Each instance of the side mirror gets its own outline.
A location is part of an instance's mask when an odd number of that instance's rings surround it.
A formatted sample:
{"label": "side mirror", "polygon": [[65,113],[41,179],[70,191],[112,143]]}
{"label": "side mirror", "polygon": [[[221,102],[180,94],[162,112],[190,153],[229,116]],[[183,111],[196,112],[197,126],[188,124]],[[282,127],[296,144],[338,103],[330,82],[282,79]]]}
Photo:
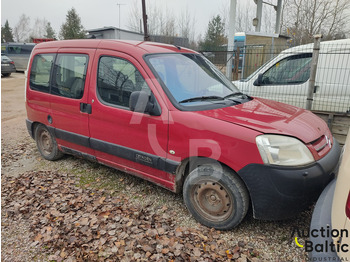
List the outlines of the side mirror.
{"label": "side mirror", "polygon": [[257,78],[254,82],[253,85],[257,86],[261,86],[263,82],[262,80],[263,76],[263,74],[259,74]]}
{"label": "side mirror", "polygon": [[147,113],[151,115],[157,116],[161,115],[161,109],[154,96],[152,92],[151,96],[144,91],[135,91],[131,93],[129,101],[129,107],[131,111],[143,113]]}

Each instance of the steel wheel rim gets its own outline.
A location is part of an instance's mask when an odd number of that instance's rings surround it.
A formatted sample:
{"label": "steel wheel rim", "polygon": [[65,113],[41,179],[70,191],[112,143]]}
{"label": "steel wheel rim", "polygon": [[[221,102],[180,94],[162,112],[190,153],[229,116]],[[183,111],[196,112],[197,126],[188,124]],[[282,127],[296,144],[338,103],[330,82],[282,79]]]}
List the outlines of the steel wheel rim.
{"label": "steel wheel rim", "polygon": [[206,181],[201,183],[194,186],[191,192],[192,198],[194,202],[194,206],[198,213],[204,218],[213,222],[224,221],[228,219],[231,215],[234,210],[233,200],[228,192],[224,186],[217,182],[210,181]]}
{"label": "steel wheel rim", "polygon": [[43,153],[47,154],[45,155],[50,155],[52,152],[53,148],[53,144],[50,133],[46,130],[42,130],[39,135],[39,145]]}

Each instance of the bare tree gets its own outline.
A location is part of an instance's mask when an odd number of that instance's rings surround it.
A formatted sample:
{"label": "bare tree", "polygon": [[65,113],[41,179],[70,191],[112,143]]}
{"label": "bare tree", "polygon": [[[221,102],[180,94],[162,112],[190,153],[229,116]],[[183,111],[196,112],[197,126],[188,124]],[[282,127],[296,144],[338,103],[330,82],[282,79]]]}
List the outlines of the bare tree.
{"label": "bare tree", "polygon": [[131,10],[128,16],[129,17],[128,26],[127,26],[129,30],[142,33],[142,16],[141,9],[137,3],[140,2],[135,0],[134,0],[132,5]]}
{"label": "bare tree", "polygon": [[[255,30],[253,24],[253,20],[256,15],[256,6],[253,1],[238,1],[237,4],[236,16],[235,25],[235,32],[254,32]],[[272,6],[267,5],[263,5],[263,14],[262,21],[261,32],[266,33],[274,33],[275,27],[274,29],[276,13]],[[220,9],[220,13],[226,26],[225,27],[226,33],[228,33],[228,23],[229,1],[223,4]]]}
{"label": "bare tree", "polygon": [[[148,20],[148,31],[150,35],[156,36],[164,36],[165,38],[163,39],[166,43],[166,36],[171,38],[177,36],[188,38],[190,44],[195,42],[195,31],[194,27],[195,23],[195,17],[191,15],[188,9],[184,9],[180,14],[175,14],[172,9],[167,8],[166,4],[153,4],[150,2],[146,5]],[[141,26],[140,26],[142,19],[141,7],[138,1],[134,1],[129,15],[128,28],[133,31],[141,32]]]}
{"label": "bare tree", "polygon": [[195,49],[197,46],[195,38],[196,38],[195,28],[196,20],[195,16],[191,14],[188,8],[184,9],[183,9],[179,16],[178,21],[178,27],[179,35],[188,39],[190,48],[191,48]]}
{"label": "bare tree", "polygon": [[32,38],[43,38],[46,32],[46,27],[48,23],[48,22],[45,18],[41,19],[40,18],[36,18],[34,22],[34,25],[31,31],[30,36]]}
{"label": "bare tree", "polygon": [[14,36],[16,42],[22,42],[28,40],[30,29],[30,17],[29,17],[24,14],[23,13],[20,17],[18,22],[14,28],[13,32]]}
{"label": "bare tree", "polygon": [[313,35],[320,33],[324,34],[324,39],[332,39],[343,38],[350,33],[349,23],[350,25],[350,1],[346,0],[285,0],[285,5],[283,9],[283,15],[282,30],[287,34],[292,37],[293,43],[297,45],[312,42]]}
{"label": "bare tree", "polygon": [[264,4],[263,6],[262,25],[261,27],[263,32],[270,33],[272,34],[275,33],[276,15],[276,11],[273,6],[268,5]]}

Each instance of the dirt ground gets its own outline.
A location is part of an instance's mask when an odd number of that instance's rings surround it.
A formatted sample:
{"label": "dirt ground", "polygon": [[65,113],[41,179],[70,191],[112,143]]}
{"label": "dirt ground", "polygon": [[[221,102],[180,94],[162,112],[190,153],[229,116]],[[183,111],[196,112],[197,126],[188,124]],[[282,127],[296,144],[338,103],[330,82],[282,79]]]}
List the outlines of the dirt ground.
{"label": "dirt ground", "polygon": [[25,115],[24,92],[24,73],[15,73],[8,77],[1,77],[1,109],[2,137],[6,137],[8,139],[15,139],[21,136],[23,137],[23,133],[25,126],[23,124],[25,120]]}
{"label": "dirt ground", "polygon": [[192,261],[307,261],[307,256],[302,248],[297,247],[291,235],[294,227],[307,231],[311,217],[311,211],[306,211],[291,220],[272,222],[254,220],[250,211],[239,227],[226,233],[203,227],[191,218],[182,201],[182,197],[152,184],[98,164],[68,156],[59,161],[51,162],[43,160],[38,153],[35,143],[28,135],[25,124],[24,83],[24,74],[16,73],[1,79],[1,144],[2,148],[1,193],[1,244],[1,261]]}
{"label": "dirt ground", "polygon": [[[25,106],[25,77],[24,73],[12,73],[10,77],[1,77],[1,133],[2,145],[15,145],[19,142],[21,143],[28,140],[29,136],[25,124],[26,115]],[[17,159],[22,163],[18,163],[15,169],[13,166],[5,167],[2,166],[2,175],[8,175],[13,176],[31,169],[34,163],[33,159],[26,159]]]}

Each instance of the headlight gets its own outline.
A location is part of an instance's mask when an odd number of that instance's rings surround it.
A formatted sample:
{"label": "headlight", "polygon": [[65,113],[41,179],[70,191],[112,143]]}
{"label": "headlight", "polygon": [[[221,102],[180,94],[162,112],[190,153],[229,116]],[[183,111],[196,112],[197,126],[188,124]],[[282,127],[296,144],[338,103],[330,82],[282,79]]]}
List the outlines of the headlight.
{"label": "headlight", "polygon": [[266,164],[278,165],[287,166],[293,166],[304,165],[309,163],[314,162],[314,158],[309,150],[302,142],[295,138],[286,136],[276,135],[261,135],[256,137],[256,143],[263,161]]}

